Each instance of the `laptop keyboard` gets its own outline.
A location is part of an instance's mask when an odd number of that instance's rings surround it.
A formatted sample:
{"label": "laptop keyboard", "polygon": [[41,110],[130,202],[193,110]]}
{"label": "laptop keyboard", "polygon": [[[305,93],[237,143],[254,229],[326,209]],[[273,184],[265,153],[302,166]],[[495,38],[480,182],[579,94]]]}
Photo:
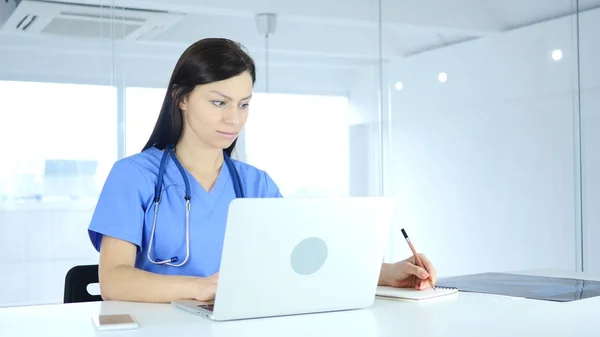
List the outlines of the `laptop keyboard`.
{"label": "laptop keyboard", "polygon": [[201,305],[196,306],[198,307],[212,312],[214,308],[214,305],[212,304],[203,304]]}

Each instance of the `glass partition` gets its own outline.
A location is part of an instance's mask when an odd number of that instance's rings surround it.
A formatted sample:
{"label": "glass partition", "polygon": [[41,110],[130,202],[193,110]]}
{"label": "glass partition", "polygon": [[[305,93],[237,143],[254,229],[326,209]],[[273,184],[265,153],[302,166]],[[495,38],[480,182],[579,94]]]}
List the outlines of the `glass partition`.
{"label": "glass partition", "polygon": [[[4,147],[4,154],[0,170],[0,276],[0,306],[57,302],[62,301],[65,274],[73,265],[97,263],[97,254],[90,245],[85,230],[98,195],[108,171],[118,156],[118,109],[119,93],[114,76],[113,51],[118,25],[111,20],[116,12],[110,7],[111,1],[99,1],[96,5],[83,7],[75,4],[28,1],[3,1],[0,5],[0,140]],[[88,13],[95,18],[86,18],[77,14]]]}
{"label": "glass partition", "polygon": [[600,274],[600,208],[597,206],[600,202],[600,151],[600,116],[598,112],[600,107],[600,61],[597,56],[600,49],[600,44],[597,37],[597,33],[600,26],[600,9],[595,1],[579,1],[578,30],[579,34],[578,47],[579,71],[578,84],[581,91],[578,100],[581,109],[580,114],[581,148],[581,162],[582,218],[583,222],[582,237],[583,270],[595,274]]}
{"label": "glass partition", "polygon": [[115,161],[140,152],[154,126],[173,67],[182,52],[194,41],[207,37],[225,37],[240,42],[257,63],[257,77],[247,125],[239,139],[235,157],[270,173],[286,197],[392,196],[398,204],[385,259],[393,262],[411,254],[399,231],[404,227],[420,249],[435,263],[440,275],[493,271],[552,269],[600,271],[600,252],[594,244],[600,241],[597,182],[600,170],[597,108],[599,67],[594,54],[599,45],[593,38],[598,11],[593,1],[514,2],[352,0],[341,5],[331,0],[279,1],[135,1],[106,0],[49,2],[24,0],[0,2],[0,140],[7,146],[0,170],[0,292],[0,306],[62,302],[65,273],[73,266],[98,263],[98,255],[88,240],[87,227],[105,177]]}
{"label": "glass partition", "polygon": [[148,139],[156,121],[171,73],[180,55],[191,43],[206,37],[226,37],[242,43],[257,63],[257,80],[248,123],[238,142],[236,157],[269,172],[286,197],[356,196],[381,194],[381,166],[379,122],[379,6],[377,1],[355,1],[341,6],[333,1],[280,1],[268,3],[260,1],[140,1],[98,0],[73,2],[13,1],[0,3],[0,90],[0,138],[7,147],[8,154],[0,167],[0,276],[0,306],[62,302],[65,274],[74,265],[98,263],[98,255],[89,242],[87,230],[99,191],[109,170],[116,160],[139,152]]}
{"label": "glass partition", "polygon": [[571,0],[549,2],[479,1],[437,1],[403,2],[384,0],[382,4],[383,20],[384,74],[384,90],[387,94],[387,129],[386,194],[397,198],[400,210],[393,231],[393,257],[398,258],[411,253],[398,231],[404,227],[419,246],[438,267],[441,275],[459,274],[488,271],[513,271],[539,269],[579,270],[581,265],[579,174],[580,166],[579,148],[578,63],[576,2]]}

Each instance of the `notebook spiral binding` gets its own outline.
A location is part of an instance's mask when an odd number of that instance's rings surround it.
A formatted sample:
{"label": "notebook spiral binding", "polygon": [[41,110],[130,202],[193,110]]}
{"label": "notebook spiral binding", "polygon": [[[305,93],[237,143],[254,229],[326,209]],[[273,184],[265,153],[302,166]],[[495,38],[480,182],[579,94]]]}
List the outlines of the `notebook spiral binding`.
{"label": "notebook spiral binding", "polygon": [[455,287],[445,286],[437,286],[436,284],[435,288],[438,289],[456,290],[457,290],[459,289]]}

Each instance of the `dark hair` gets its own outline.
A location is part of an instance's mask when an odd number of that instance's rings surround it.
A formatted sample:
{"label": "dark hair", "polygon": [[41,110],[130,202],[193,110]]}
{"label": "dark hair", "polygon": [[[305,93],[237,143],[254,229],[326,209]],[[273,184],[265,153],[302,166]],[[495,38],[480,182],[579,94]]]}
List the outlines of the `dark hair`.
{"label": "dark hair", "polygon": [[[207,38],[198,41],[187,48],[180,57],[173,71],[156,125],[147,143],[142,151],[154,146],[162,150],[169,144],[176,144],[180,138],[183,123],[182,114],[178,104],[191,93],[196,86],[228,79],[247,71],[251,74],[253,85],[256,79],[255,64],[251,57],[244,51],[239,43],[223,38]],[[237,142],[237,139],[224,151],[230,156]]]}

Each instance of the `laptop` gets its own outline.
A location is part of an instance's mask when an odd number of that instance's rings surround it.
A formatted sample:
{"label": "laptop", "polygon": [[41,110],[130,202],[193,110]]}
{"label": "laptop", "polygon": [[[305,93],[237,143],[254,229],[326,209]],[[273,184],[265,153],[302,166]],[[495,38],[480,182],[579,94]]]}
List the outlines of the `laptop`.
{"label": "laptop", "polygon": [[394,199],[382,197],[352,197],[348,198],[239,198],[232,201],[229,209],[217,289],[214,301],[204,302],[189,300],[180,300],[172,302],[175,307],[201,315],[212,320],[221,321],[317,313],[368,308],[373,304],[394,208]]}

